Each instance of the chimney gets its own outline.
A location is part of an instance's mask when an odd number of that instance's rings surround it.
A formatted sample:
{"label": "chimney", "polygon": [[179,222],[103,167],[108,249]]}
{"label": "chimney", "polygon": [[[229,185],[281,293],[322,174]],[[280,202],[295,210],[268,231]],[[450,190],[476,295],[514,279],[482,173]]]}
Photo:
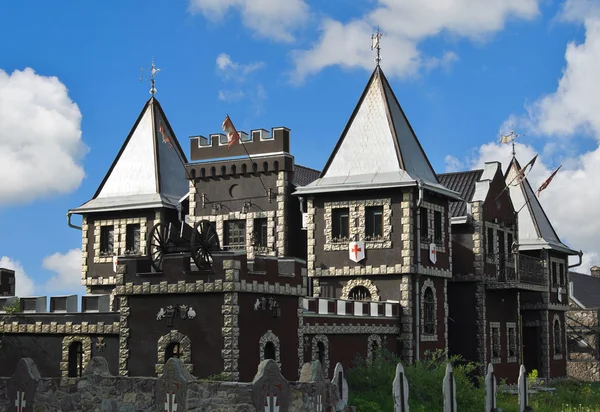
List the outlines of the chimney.
{"label": "chimney", "polygon": [[595,265],[596,266],[591,267],[590,272],[591,272],[591,276],[595,277],[600,278],[600,267]]}

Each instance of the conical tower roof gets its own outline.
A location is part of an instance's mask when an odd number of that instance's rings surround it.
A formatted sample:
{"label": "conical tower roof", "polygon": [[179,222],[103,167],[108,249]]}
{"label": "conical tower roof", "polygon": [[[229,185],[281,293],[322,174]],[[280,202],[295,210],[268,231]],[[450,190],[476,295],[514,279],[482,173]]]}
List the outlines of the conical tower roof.
{"label": "conical tower roof", "polygon": [[346,126],[322,172],[318,180],[298,190],[297,194],[384,188],[388,187],[413,186],[420,182],[428,189],[453,197],[458,197],[457,193],[445,188],[440,182],[381,68],[377,66],[373,72]]}
{"label": "conical tower roof", "polygon": [[185,164],[187,159],[156,97],[151,97],[145,105],[107,173],[92,199],[69,213],[85,213],[105,211],[164,207],[175,208],[181,198],[187,194],[189,185],[185,177]]}

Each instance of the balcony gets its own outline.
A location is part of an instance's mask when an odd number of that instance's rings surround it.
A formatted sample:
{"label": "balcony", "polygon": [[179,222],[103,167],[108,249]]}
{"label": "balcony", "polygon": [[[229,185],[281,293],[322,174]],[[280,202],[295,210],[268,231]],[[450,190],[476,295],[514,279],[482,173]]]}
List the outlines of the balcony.
{"label": "balcony", "polygon": [[526,284],[530,285],[543,286],[547,283],[545,278],[543,262],[541,259],[519,254],[515,256],[514,254],[485,254],[484,271],[488,281],[502,283]]}

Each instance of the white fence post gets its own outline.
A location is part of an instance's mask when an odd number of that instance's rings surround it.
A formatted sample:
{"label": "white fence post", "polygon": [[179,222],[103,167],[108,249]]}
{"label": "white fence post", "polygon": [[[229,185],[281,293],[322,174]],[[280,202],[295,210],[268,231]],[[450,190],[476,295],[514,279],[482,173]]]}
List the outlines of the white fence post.
{"label": "white fence post", "polygon": [[404,369],[401,363],[398,363],[396,368],[395,377],[393,384],[394,408],[394,412],[409,412],[408,399],[409,392],[408,383],[404,371]]}
{"label": "white fence post", "polygon": [[443,412],[457,412],[456,393],[455,380],[453,374],[453,370],[451,364],[447,363],[445,376],[443,382],[443,397],[444,399]]}
{"label": "white fence post", "polygon": [[487,374],[485,379],[486,393],[485,412],[494,412],[496,407],[496,379],[494,374],[493,365],[489,362],[488,367]]}
{"label": "white fence post", "polygon": [[519,412],[524,412],[528,406],[529,399],[527,376],[526,371],[524,365],[521,365],[519,374],[518,383]]}

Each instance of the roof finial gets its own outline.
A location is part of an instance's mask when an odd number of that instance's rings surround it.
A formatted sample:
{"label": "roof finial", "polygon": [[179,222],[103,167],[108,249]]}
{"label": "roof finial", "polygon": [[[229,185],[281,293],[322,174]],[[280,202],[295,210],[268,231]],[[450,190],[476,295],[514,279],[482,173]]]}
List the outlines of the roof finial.
{"label": "roof finial", "polygon": [[[149,91],[153,98],[157,91],[155,87],[155,76],[158,71],[163,70],[155,67],[154,58],[152,58],[152,62],[150,70],[150,75],[149,79],[151,83],[151,88],[150,91]],[[140,81],[144,81],[144,69],[143,66],[140,70],[142,73],[140,77]]]}
{"label": "roof finial", "polygon": [[514,132],[514,128],[511,127],[511,133],[507,135],[502,135],[501,133],[501,138],[500,142],[505,144],[512,143],[512,153],[513,159],[516,155],[515,144],[515,139],[521,136],[522,135],[517,134]]}
{"label": "roof finial", "polygon": [[381,61],[380,52],[380,40],[383,35],[380,30],[378,26],[376,34],[373,34],[371,38],[372,40],[372,45],[371,50],[376,50],[376,56],[375,61],[377,66],[379,66]]}

